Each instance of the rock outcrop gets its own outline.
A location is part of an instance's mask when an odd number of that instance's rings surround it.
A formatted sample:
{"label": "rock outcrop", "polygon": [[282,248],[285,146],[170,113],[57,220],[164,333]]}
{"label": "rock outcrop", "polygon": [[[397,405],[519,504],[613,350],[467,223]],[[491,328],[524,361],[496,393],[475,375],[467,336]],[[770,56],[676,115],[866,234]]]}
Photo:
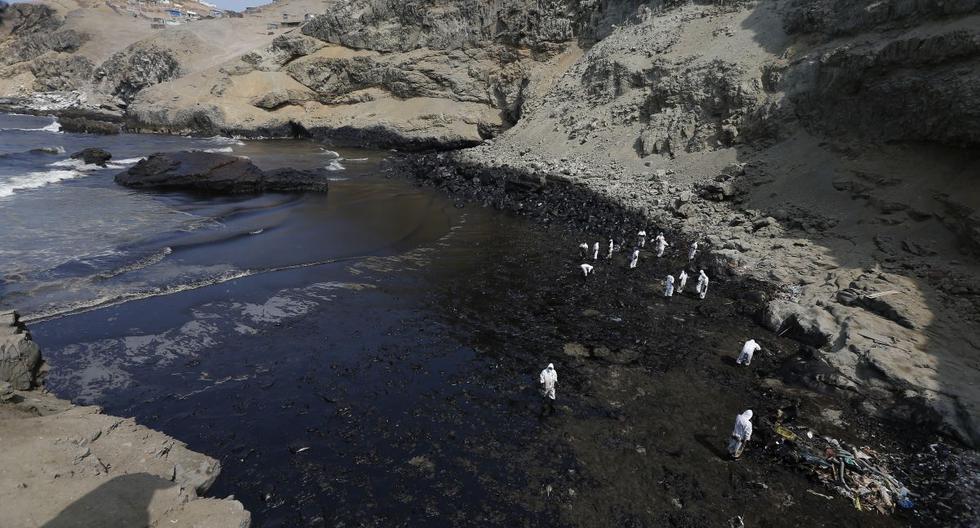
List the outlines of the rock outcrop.
{"label": "rock outcrop", "polygon": [[105,91],[127,103],[131,101],[143,88],[179,77],[180,65],[172,52],[152,44],[137,43],[115,54],[94,71],[94,81]]}
{"label": "rock outcrop", "polygon": [[[3,439],[3,448],[0,452],[0,496],[4,501],[3,527],[15,528],[86,526],[205,526],[217,528],[248,528],[250,515],[238,501],[201,498],[218,477],[221,467],[217,460],[189,449],[184,443],[140,425],[132,419],[104,415],[99,407],[74,405],[37,389],[36,371],[41,361],[40,352],[14,312],[2,312],[0,316],[0,435]],[[15,343],[21,359],[30,358],[15,364],[8,362],[11,343]]]}
{"label": "rock outcrop", "polygon": [[42,361],[39,346],[32,341],[30,334],[19,320],[18,312],[12,311],[2,311],[0,315],[0,382],[9,383],[15,390],[29,390],[39,385],[38,377],[42,367]]}
{"label": "rock outcrop", "polygon": [[86,164],[91,164],[106,167],[107,162],[112,158],[111,153],[99,148],[87,148],[75,153],[70,156],[71,159],[80,159]]}
{"label": "rock outcrop", "polygon": [[284,169],[263,171],[246,158],[214,153],[193,151],[189,152],[160,153],[149,156],[127,170],[115,176],[115,181],[124,186],[141,189],[185,190],[214,193],[243,193],[311,191],[326,192],[328,187],[327,173],[323,171]]}

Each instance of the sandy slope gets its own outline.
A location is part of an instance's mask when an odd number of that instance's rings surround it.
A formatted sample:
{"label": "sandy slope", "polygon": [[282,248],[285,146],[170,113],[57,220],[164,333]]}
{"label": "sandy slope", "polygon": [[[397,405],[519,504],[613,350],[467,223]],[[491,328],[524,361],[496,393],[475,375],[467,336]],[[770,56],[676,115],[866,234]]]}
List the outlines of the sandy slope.
{"label": "sandy slope", "polygon": [[[925,22],[901,29],[829,40],[786,34],[782,14],[790,2],[766,2],[728,9],[689,5],[624,27],[595,46],[558,81],[534,112],[489,145],[457,153],[452,159],[466,171],[476,167],[504,167],[578,183],[627,207],[644,212],[655,226],[671,227],[695,236],[720,259],[714,273],[748,275],[782,286],[759,321],[773,331],[792,334],[822,349],[821,357],[842,374],[827,385],[854,395],[854,404],[882,418],[942,423],[941,428],[971,445],[980,441],[980,323],[977,299],[980,272],[967,217],[980,206],[977,149],[912,142],[885,144],[852,134],[825,134],[805,122],[802,109],[787,102],[796,85],[764,90],[766,65],[805,64],[809,59],[871,42],[878,51],[897,41],[922,40],[964,30],[976,17]],[[860,303],[874,298],[881,306],[844,305],[840,295],[851,287],[859,292]],[[644,139],[666,138],[670,151],[651,152]],[[923,402],[938,414],[931,417],[913,410]],[[887,132],[889,116],[882,115],[881,129]],[[727,137],[726,125],[743,134]],[[966,116],[948,116],[952,125]]]}

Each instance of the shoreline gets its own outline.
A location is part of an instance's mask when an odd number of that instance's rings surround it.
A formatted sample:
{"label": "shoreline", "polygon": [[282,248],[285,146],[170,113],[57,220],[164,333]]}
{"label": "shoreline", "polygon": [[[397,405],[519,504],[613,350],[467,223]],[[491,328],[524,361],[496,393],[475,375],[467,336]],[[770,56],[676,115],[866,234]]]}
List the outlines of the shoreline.
{"label": "shoreline", "polygon": [[[501,153],[490,143],[476,149],[401,157],[391,169],[475,203],[516,213],[545,224],[559,221],[593,233],[616,233],[616,238],[635,236],[622,231],[626,225],[648,225],[682,240],[684,249],[692,239],[699,239],[700,251],[710,256],[709,276],[713,279],[748,281],[766,285],[770,295],[747,294],[767,306],[753,317],[762,328],[818,349],[831,345],[841,350],[868,346],[868,337],[847,330],[850,320],[840,316],[827,317],[819,308],[805,306],[806,299],[814,300],[816,287],[812,279],[777,272],[772,263],[763,264],[770,256],[753,254],[769,246],[767,253],[797,251],[790,260],[812,260],[825,270],[837,269],[817,243],[795,237],[779,227],[784,222],[758,211],[744,210],[732,202],[747,184],[746,169],[751,163],[734,163],[721,170],[726,180],[720,184],[695,183],[687,190],[667,183],[669,174],[662,170],[648,178],[615,178],[612,182],[595,176],[607,170],[602,167],[553,170],[556,166],[576,164],[556,162],[547,165],[515,156],[501,163]],[[967,447],[976,447],[976,424],[941,395],[919,387],[925,394],[902,395],[912,388],[900,378],[892,378],[896,401],[901,402],[896,412],[866,405],[862,407],[870,416],[931,427]],[[838,373],[822,380],[830,389],[852,394],[858,406],[866,395],[860,391],[857,364],[846,365],[825,354],[824,358]],[[910,311],[903,306],[869,305],[850,304],[862,309],[856,321],[876,332],[886,332],[874,319],[882,318],[903,327],[915,327],[901,319]],[[912,297],[912,286],[882,272],[879,282]],[[717,222],[722,217],[732,217],[730,229],[719,228],[713,233],[703,226]],[[878,375],[888,378],[887,365],[875,365]],[[854,296],[878,299],[870,291],[856,291]],[[748,236],[732,233],[747,227]],[[817,299],[816,307],[833,307]]]}
{"label": "shoreline", "polygon": [[[574,175],[525,169],[513,166],[494,166],[472,158],[472,151],[400,154],[389,159],[388,173],[400,173],[422,183],[435,186],[468,202],[502,209],[550,226],[560,225],[591,233],[617,233],[617,243],[620,236],[630,239],[634,225],[661,225],[676,248],[686,248],[689,236],[670,214],[670,207],[677,207],[676,203],[668,204],[651,219],[651,211],[632,207],[576,179]],[[772,299],[772,292],[779,289],[779,284],[760,279],[742,267],[732,265],[732,251],[714,243],[702,246],[702,251],[711,255],[708,270],[712,277],[730,283],[727,287],[743,284],[749,285],[738,295],[753,303],[762,304]],[[916,408],[908,411],[913,415],[927,409],[922,402],[912,401]],[[771,386],[766,389],[789,392],[798,388]],[[826,378],[819,383],[834,386],[833,378]],[[755,315],[758,323],[764,315],[760,312]],[[807,339],[805,331],[797,337]]]}
{"label": "shoreline", "polygon": [[[5,381],[3,399],[0,403],[0,435],[4,442],[0,463],[5,469],[0,478],[0,501],[19,505],[4,512],[4,523],[12,527],[102,525],[108,520],[132,526],[184,523],[220,528],[248,528],[251,514],[234,498],[219,499],[204,497],[221,472],[221,464],[213,458],[189,449],[183,442],[138,424],[134,419],[106,415],[99,406],[80,406],[49,393],[42,387],[43,359],[38,355],[34,366],[24,370],[9,366],[22,362],[29,364],[27,356],[4,356],[5,374],[18,373],[13,386]],[[15,311],[1,314],[12,323],[0,329],[5,350],[37,350],[26,327],[19,322]]]}

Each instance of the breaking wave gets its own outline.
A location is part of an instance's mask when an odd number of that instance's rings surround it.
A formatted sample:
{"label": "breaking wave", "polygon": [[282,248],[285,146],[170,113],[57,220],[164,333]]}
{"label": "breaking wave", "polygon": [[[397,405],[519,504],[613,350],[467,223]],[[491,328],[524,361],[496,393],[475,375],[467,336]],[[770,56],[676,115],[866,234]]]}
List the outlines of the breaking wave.
{"label": "breaking wave", "polygon": [[229,147],[208,148],[204,149],[196,149],[201,152],[212,153],[229,153],[233,152],[233,148],[229,146]]}
{"label": "breaking wave", "polygon": [[0,129],[0,131],[20,131],[37,132],[62,133],[61,128],[59,121],[55,118],[53,118],[52,123],[40,128],[6,128]]}
{"label": "breaking wave", "polygon": [[168,247],[164,247],[163,249],[146,256],[134,262],[106,272],[96,275],[96,279],[104,280],[127,273],[140,270],[149,267],[158,263],[172,253],[172,248]]}
{"label": "breaking wave", "polygon": [[70,170],[59,169],[45,172],[32,172],[0,182],[0,197],[5,197],[13,195],[17,191],[41,187],[53,183],[66,180],[74,179],[84,175],[83,173],[77,170],[69,169]]}

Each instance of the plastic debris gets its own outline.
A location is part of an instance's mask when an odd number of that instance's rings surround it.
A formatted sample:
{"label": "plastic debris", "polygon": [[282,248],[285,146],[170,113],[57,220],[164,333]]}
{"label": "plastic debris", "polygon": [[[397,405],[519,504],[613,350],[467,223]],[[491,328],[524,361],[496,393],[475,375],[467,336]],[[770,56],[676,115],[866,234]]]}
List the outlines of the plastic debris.
{"label": "plastic debris", "polygon": [[[772,427],[778,448],[788,459],[814,474],[825,486],[851,501],[857,510],[873,510],[885,514],[892,513],[896,506],[906,509],[914,507],[909,490],[888,472],[882,457],[872,449],[865,447],[859,449],[833,438],[822,436],[803,426],[792,426],[776,422]],[[811,490],[806,490],[812,494],[826,498],[830,497]]]}

